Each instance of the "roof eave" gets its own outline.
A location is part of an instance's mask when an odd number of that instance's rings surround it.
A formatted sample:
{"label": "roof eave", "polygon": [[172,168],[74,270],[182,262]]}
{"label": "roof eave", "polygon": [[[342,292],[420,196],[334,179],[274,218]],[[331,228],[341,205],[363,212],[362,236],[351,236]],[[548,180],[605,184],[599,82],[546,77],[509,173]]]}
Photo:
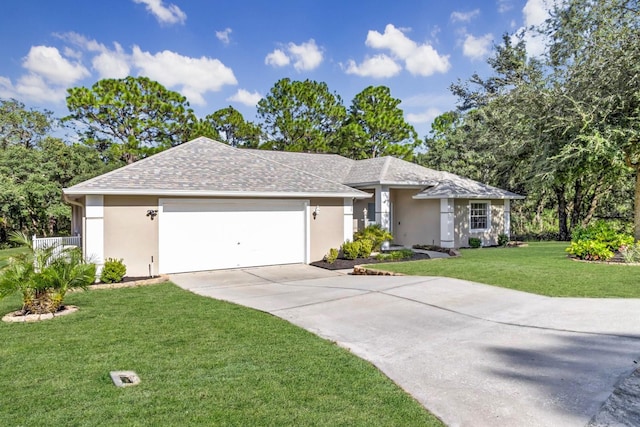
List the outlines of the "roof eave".
{"label": "roof eave", "polygon": [[169,190],[153,190],[105,189],[91,189],[87,190],[69,188],[63,189],[63,193],[68,196],[103,195],[157,196],[178,197],[211,197],[252,198],[254,197],[265,198],[348,198],[363,199],[370,198],[371,194],[357,190],[350,192],[258,192],[236,191],[203,191],[187,190],[183,191]]}
{"label": "roof eave", "polygon": [[356,188],[361,187],[367,187],[381,185],[396,187],[405,188],[421,188],[438,185],[438,181],[429,181],[419,182],[415,181],[411,182],[405,181],[371,181],[373,182],[351,183],[342,183],[345,185]]}
{"label": "roof eave", "polygon": [[422,199],[442,199],[446,198],[461,199],[474,199],[507,200],[505,199],[514,200],[518,200],[525,199],[525,196],[518,195],[514,194],[500,195],[494,195],[462,194],[445,194],[437,195],[416,194],[412,198],[417,200]]}

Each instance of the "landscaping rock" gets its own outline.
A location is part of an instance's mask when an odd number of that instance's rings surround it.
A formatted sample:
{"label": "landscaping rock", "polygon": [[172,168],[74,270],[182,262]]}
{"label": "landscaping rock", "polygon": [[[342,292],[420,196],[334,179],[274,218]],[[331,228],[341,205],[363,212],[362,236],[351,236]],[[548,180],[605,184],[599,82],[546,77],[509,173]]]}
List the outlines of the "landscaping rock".
{"label": "landscaping rock", "polygon": [[388,276],[404,276],[404,274],[389,271],[379,270],[363,266],[354,266],[352,275],[365,275]]}

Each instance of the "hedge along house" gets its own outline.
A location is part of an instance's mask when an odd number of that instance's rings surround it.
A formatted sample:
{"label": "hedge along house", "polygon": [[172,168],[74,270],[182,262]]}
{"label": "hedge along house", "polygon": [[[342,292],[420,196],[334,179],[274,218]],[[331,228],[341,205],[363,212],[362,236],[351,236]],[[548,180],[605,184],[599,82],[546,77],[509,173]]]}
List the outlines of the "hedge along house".
{"label": "hedge along house", "polygon": [[123,259],[130,277],[204,270],[295,263],[308,263],[322,258],[332,247],[337,248],[368,222],[365,216],[391,230],[397,244],[433,243],[447,247],[466,246],[469,235],[479,235],[485,244],[493,244],[499,234],[509,232],[509,200],[520,196],[450,174],[435,171],[390,157],[356,161],[335,155],[239,149],[202,137],[63,190],[65,200],[72,205],[72,233],[82,235],[83,253],[100,265],[108,258]]}

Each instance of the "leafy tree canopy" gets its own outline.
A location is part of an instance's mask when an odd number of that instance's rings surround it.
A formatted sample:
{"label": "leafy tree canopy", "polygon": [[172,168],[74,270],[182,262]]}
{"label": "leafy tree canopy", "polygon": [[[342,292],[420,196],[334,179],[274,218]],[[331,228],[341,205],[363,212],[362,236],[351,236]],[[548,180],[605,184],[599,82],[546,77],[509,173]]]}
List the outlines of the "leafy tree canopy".
{"label": "leafy tree canopy", "polygon": [[77,87],[68,90],[67,103],[70,114],[62,120],[81,125],[81,138],[84,143],[97,149],[107,158],[115,158],[130,163],[170,147],[181,144],[198,135],[193,134],[203,130],[184,96],[166,89],[160,84],[145,77],[130,77],[122,79],[103,79],[94,84],[91,88]]}
{"label": "leafy tree canopy", "polygon": [[277,81],[266,97],[258,102],[258,115],[263,121],[266,134],[269,139],[264,148],[289,151],[321,152],[330,152],[337,136],[337,132],[345,118],[346,112],[339,95],[330,92],[326,83],[309,80],[301,81],[291,81],[288,77]]}
{"label": "leafy tree canopy", "polygon": [[52,113],[49,111],[39,111],[31,109],[28,110],[23,103],[13,99],[8,100],[0,99],[0,148],[6,148],[9,146],[21,145],[28,148],[34,147],[51,129],[53,125]]}
{"label": "leafy tree canopy", "polygon": [[403,111],[399,108],[400,100],[392,97],[389,88],[385,86],[369,86],[354,97],[345,123],[340,133],[339,154],[356,159],[372,158],[390,155],[409,160],[413,157],[413,151],[419,142],[415,129],[405,121]]}
{"label": "leafy tree canopy", "polygon": [[258,148],[261,140],[262,131],[260,127],[253,123],[245,121],[241,113],[231,106],[219,110],[207,116],[203,121],[213,128],[218,135],[220,140],[234,147],[251,148]]}

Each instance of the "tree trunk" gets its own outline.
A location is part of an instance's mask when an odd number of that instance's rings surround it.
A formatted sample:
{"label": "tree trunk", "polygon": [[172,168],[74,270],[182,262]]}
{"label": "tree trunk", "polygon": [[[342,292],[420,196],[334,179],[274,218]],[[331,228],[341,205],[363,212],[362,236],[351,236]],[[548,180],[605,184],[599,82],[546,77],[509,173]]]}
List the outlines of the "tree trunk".
{"label": "tree trunk", "polygon": [[640,165],[636,165],[636,178],[634,200],[634,237],[636,241],[640,240]]}
{"label": "tree trunk", "polygon": [[581,179],[576,179],[574,187],[574,194],[573,201],[571,209],[570,222],[570,230],[572,230],[579,224],[583,202],[583,188]]}
{"label": "tree trunk", "polygon": [[564,241],[568,241],[570,236],[569,231],[567,225],[568,218],[567,211],[567,203],[563,186],[554,186],[554,189],[558,204],[557,210],[559,223],[559,240]]}

